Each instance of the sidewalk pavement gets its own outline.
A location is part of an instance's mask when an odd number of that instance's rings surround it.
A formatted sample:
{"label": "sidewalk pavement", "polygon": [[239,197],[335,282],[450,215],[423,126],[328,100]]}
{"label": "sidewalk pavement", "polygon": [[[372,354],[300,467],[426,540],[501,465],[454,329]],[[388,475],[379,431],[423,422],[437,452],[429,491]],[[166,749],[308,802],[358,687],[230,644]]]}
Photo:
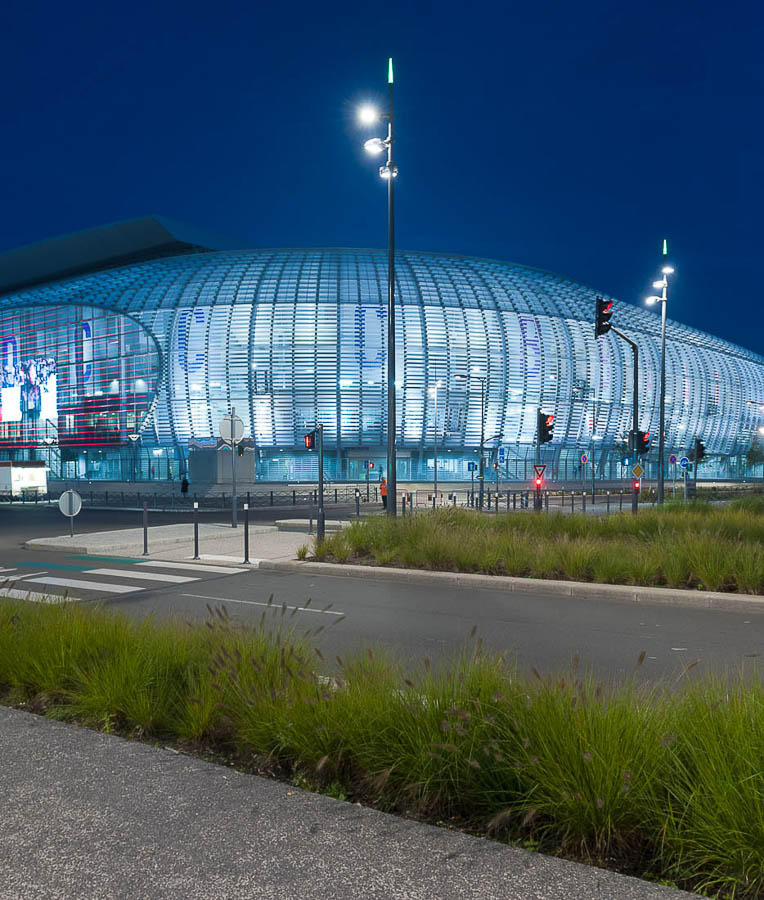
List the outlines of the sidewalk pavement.
{"label": "sidewalk pavement", "polygon": [[433,900],[668,900],[695,896],[610,872],[548,857],[457,832],[422,824],[212,764],[171,751],[80,728],[0,706],[0,801],[3,811],[3,852],[0,856],[0,900],[54,900],[88,898],[103,900],[322,900]]}
{"label": "sidewalk pavement", "polygon": [[[105,555],[141,557],[143,552],[143,528],[130,528],[121,530],[75,534],[73,538],[67,535],[26,540],[24,545],[27,549],[50,550],[101,556]],[[294,560],[300,547],[304,545],[313,546],[313,536],[306,533],[281,531],[274,525],[249,524],[249,559],[255,567],[261,560]],[[235,530],[229,524],[199,523],[199,553],[201,562],[221,561],[242,564],[244,557],[244,527],[242,521]],[[168,560],[191,560],[194,555],[193,526],[189,523],[148,527],[148,558]]]}

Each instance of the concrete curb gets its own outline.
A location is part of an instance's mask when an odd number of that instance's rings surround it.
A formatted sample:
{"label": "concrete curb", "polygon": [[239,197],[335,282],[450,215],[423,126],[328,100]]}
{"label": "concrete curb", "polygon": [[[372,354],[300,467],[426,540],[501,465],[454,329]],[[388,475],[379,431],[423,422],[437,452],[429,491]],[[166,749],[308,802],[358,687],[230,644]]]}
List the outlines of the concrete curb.
{"label": "concrete curb", "polygon": [[262,560],[258,568],[275,572],[309,574],[384,580],[399,583],[454,587],[471,590],[482,589],[541,594],[560,594],[570,596],[582,596],[642,603],[654,603],[727,610],[764,610],[764,597],[742,595],[730,593],[682,590],[623,585],[615,585],[462,573],[435,572],[376,566],[311,562]]}

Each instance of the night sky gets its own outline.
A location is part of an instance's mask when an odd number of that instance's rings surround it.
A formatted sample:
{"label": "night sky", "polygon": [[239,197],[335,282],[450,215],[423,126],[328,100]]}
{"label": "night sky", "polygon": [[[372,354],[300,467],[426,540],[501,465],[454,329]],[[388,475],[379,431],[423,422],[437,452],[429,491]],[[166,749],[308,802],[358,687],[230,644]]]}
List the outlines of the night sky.
{"label": "night sky", "polygon": [[360,101],[385,100],[387,56],[395,60],[398,153],[397,240],[399,249],[444,251],[516,261],[556,272],[631,302],[640,302],[659,273],[661,241],[666,235],[676,274],[669,290],[669,316],[764,354],[761,271],[764,206],[764,51],[764,14],[758,2],[696,2],[316,3],[200,2],[64,3],[5,0],[0,11],[0,83],[2,91],[0,250],[117,220],[158,213],[262,246],[386,246],[386,191],[361,143],[383,129],[360,129],[354,115]]}

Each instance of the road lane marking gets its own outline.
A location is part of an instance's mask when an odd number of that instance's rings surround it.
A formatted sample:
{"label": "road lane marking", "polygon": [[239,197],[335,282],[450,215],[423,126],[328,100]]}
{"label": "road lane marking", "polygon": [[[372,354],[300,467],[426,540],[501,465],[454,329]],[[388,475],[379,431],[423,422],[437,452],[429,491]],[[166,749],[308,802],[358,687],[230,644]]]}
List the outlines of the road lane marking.
{"label": "road lane marking", "polygon": [[[247,600],[243,600],[232,598],[224,598],[184,593],[180,596],[183,596],[215,601],[221,603],[227,603],[231,602],[266,607],[271,607],[277,610],[281,610],[281,605],[274,603],[270,603]],[[325,614],[339,616],[344,616],[345,612],[309,607],[295,607],[287,606],[285,611],[290,612],[295,610],[313,613]]]}
{"label": "road lane marking", "polygon": [[43,570],[36,573],[21,573],[14,576],[10,575],[2,579],[3,582],[13,582],[29,578],[36,575],[45,575],[47,570]]}
{"label": "road lane marking", "polygon": [[144,588],[119,584],[112,584],[53,577],[44,577],[42,578],[27,578],[26,582],[36,582],[67,587],[74,587],[92,591],[102,591],[108,593],[124,593],[144,590]]}
{"label": "road lane marking", "polygon": [[199,580],[196,576],[182,576],[163,573],[158,573],[130,570],[118,570],[106,568],[87,569],[83,574],[89,574],[107,576],[128,578],[132,579],[157,581],[169,583],[184,583]]}
{"label": "road lane marking", "polygon": [[8,589],[0,588],[0,597],[24,600],[31,602],[46,603],[73,602],[79,602],[79,598],[68,596],[62,596],[48,593],[46,594],[30,591],[24,591],[16,589]]}
{"label": "road lane marking", "polygon": [[14,567],[15,568],[0,568],[0,572],[9,572],[16,571],[18,570]]}
{"label": "road lane marking", "polygon": [[210,572],[226,574],[235,574],[249,571],[249,569],[240,567],[231,567],[208,565],[192,564],[181,562],[172,562],[166,561],[155,560],[151,561],[145,561],[137,563],[137,566],[148,567],[154,567],[176,569],[195,572]]}

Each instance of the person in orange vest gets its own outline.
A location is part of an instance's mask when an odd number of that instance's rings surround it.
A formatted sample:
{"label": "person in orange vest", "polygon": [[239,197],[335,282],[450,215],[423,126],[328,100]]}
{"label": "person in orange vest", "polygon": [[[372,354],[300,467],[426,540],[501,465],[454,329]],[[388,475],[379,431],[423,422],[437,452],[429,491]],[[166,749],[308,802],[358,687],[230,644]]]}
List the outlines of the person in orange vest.
{"label": "person in orange vest", "polygon": [[387,509],[387,480],[383,477],[380,482],[380,494],[382,501],[383,509]]}

